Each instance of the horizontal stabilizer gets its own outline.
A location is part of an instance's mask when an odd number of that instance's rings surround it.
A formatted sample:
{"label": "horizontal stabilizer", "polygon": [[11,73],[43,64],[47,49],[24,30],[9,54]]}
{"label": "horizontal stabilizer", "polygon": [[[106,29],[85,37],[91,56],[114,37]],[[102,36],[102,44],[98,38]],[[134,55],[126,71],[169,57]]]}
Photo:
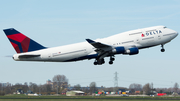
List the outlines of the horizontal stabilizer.
{"label": "horizontal stabilizer", "polygon": [[20,55],[19,58],[28,58],[39,57],[41,55]]}

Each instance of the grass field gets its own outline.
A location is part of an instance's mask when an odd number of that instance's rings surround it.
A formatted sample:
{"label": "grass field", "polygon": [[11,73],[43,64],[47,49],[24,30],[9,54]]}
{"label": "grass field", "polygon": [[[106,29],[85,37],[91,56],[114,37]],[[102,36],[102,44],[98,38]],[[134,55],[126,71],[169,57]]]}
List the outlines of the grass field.
{"label": "grass field", "polygon": [[[155,100],[157,99],[147,100],[148,99],[141,100],[137,99],[139,100],[135,99],[131,100],[126,99],[128,100],[124,99],[0,99],[0,101],[173,101],[171,100]],[[180,100],[172,100],[175,101],[180,101]]]}
{"label": "grass field", "polygon": [[72,97],[62,96],[34,96],[18,95],[7,95],[5,96],[0,96],[0,101],[173,101],[171,100],[176,101],[180,101],[180,97],[120,97],[118,96],[114,97],[100,96],[96,97],[88,96],[76,96]]}
{"label": "grass field", "polygon": [[[87,99],[89,100],[85,99],[81,100],[75,99],[76,100],[62,99],[32,99],[34,100],[30,99],[0,99],[0,101],[173,101],[171,100],[114,100],[106,99],[108,100],[104,99],[97,99],[99,100],[93,99]],[[172,100],[175,101],[180,101],[178,100]]]}

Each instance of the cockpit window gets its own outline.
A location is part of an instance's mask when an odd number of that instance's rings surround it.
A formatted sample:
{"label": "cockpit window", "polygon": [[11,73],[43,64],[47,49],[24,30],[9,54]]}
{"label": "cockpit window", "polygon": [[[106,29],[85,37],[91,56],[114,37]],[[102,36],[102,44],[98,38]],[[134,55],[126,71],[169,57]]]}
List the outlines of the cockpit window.
{"label": "cockpit window", "polygon": [[168,27],[163,27],[164,29]]}

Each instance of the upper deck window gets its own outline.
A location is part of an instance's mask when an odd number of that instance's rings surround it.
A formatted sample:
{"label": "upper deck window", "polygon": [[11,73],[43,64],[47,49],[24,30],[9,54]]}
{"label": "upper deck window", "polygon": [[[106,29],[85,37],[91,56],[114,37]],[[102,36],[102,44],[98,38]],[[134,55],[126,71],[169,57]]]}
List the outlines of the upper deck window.
{"label": "upper deck window", "polygon": [[155,31],[157,30],[155,29],[151,30],[147,30],[146,32],[150,32]]}
{"label": "upper deck window", "polygon": [[143,32],[138,32],[134,33],[128,34],[131,35],[141,34]]}
{"label": "upper deck window", "polygon": [[163,27],[164,29],[168,27],[165,27],[167,26]]}

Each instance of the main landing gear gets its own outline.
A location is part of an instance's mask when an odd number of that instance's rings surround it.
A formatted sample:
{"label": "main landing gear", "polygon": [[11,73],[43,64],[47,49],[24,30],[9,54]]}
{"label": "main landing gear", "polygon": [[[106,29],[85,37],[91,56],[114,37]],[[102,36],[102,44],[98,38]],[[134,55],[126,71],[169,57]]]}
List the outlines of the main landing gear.
{"label": "main landing gear", "polygon": [[164,46],[165,45],[161,44],[162,50],[161,48],[161,52],[165,52]]}
{"label": "main landing gear", "polygon": [[98,60],[100,59],[96,59],[94,63],[94,65],[101,65],[105,63],[104,59]]}
{"label": "main landing gear", "polygon": [[[94,65],[101,65],[105,63],[105,60],[103,59],[99,60],[101,59],[97,59],[94,61]],[[114,63],[112,62],[116,59],[112,56],[110,56],[110,60],[109,63],[110,65]]]}
{"label": "main landing gear", "polygon": [[110,65],[114,63],[112,62],[116,59],[111,56],[110,59],[109,63]]}

